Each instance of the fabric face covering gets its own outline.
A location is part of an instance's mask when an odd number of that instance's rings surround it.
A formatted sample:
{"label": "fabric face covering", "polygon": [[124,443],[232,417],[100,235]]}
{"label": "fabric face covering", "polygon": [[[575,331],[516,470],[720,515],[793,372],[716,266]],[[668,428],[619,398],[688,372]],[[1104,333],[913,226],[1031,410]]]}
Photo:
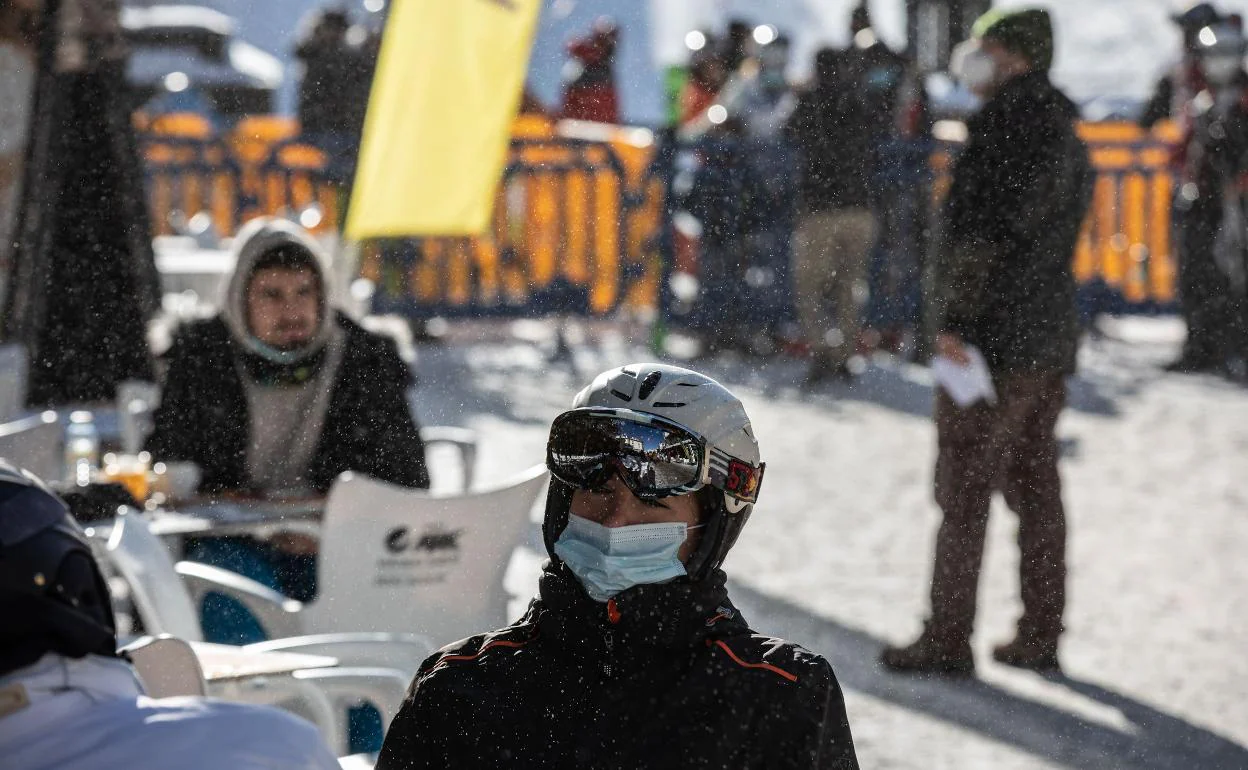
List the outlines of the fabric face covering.
{"label": "fabric face covering", "polygon": [[975,92],[986,88],[991,85],[995,77],[995,62],[979,45],[977,41],[970,40],[957,45],[951,55],[950,71],[968,90]]}
{"label": "fabric face covering", "polygon": [[554,546],[555,553],[575,575],[592,599],[601,603],[635,585],[663,583],[688,573],[677,555],[690,529],[696,529],[680,522],[633,525],[611,528],[575,515],[570,515],[568,523]]}

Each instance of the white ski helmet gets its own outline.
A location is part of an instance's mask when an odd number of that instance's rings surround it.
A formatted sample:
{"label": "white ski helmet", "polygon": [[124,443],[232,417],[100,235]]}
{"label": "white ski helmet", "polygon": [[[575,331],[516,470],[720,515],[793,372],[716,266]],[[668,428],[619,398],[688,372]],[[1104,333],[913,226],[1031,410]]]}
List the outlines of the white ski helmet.
{"label": "white ski helmet", "polygon": [[[656,363],[635,363],[609,370],[599,375],[573,399],[573,409],[595,407],[654,415],[676,423],[701,437],[711,450],[712,463],[746,466],[753,483],[748,491],[740,490],[749,500],[743,499],[719,483],[712,482],[696,492],[702,505],[706,525],[697,550],[689,558],[686,567],[691,580],[699,580],[721,565],[752,511],[763,469],[758,445],[743,405],[728,389],[710,377],[684,368]],[[543,527],[544,540],[552,561],[558,561],[553,547],[567,523],[573,487],[552,477]]]}

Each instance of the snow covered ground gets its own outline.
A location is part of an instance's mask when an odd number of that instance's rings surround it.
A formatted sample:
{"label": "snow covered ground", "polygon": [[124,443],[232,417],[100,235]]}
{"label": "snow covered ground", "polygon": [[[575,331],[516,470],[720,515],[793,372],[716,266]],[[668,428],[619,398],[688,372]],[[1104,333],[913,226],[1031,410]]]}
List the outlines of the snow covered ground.
{"label": "snow covered ground", "polygon": [[[1062,653],[1066,674],[1047,678],[991,664],[989,646],[1010,637],[1018,606],[1013,516],[1003,507],[993,515],[981,594],[977,679],[966,683],[886,674],[875,661],[883,644],[910,639],[923,615],[936,511],[929,490],[935,436],[930,421],[931,383],[924,369],[879,357],[855,386],[830,385],[809,393],[795,386],[802,362],[781,359],[766,363],[723,357],[694,365],[721,379],[744,399],[769,468],[760,503],[728,563],[735,598],[756,628],[803,643],[831,659],[841,680],[864,768],[1243,768],[1248,766],[1248,465],[1248,391],[1215,378],[1162,374],[1157,366],[1176,354],[1182,330],[1172,319],[1106,321],[1106,337],[1088,342],[1060,429],[1070,530],[1070,604]],[[620,330],[602,326],[584,333],[571,364],[549,364],[550,327],[529,321],[502,335],[497,327],[454,326],[446,344],[420,346],[418,403],[424,422],[473,426],[480,434],[482,480],[497,480],[541,460],[548,423],[598,370],[652,356]]]}

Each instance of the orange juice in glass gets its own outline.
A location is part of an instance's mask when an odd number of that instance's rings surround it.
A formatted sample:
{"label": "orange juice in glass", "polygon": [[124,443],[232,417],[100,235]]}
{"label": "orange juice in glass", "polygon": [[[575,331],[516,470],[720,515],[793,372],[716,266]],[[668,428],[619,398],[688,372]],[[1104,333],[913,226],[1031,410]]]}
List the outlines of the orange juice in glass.
{"label": "orange juice in glass", "polygon": [[150,466],[150,455],[146,452],[142,452],[136,455],[122,454],[110,454],[105,457],[105,463],[103,471],[105,478],[110,481],[121,484],[140,503],[145,502],[150,492],[149,470]]}

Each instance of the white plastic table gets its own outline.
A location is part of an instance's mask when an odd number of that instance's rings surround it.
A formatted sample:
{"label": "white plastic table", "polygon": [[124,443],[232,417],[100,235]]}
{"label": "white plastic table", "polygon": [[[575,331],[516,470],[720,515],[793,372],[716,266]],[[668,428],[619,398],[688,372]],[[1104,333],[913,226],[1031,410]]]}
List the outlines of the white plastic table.
{"label": "white plastic table", "polygon": [[146,514],[151,531],[166,539],[191,536],[225,536],[248,535],[263,538],[282,531],[318,536],[326,499],[317,497],[288,500],[254,500],[230,498],[188,501],[171,505]]}
{"label": "white plastic table", "polygon": [[205,681],[216,682],[243,679],[259,676],[278,676],[290,674],[299,670],[336,667],[340,661],[333,657],[276,651],[257,652],[247,650],[241,647],[203,642],[189,642],[201,667]]}

